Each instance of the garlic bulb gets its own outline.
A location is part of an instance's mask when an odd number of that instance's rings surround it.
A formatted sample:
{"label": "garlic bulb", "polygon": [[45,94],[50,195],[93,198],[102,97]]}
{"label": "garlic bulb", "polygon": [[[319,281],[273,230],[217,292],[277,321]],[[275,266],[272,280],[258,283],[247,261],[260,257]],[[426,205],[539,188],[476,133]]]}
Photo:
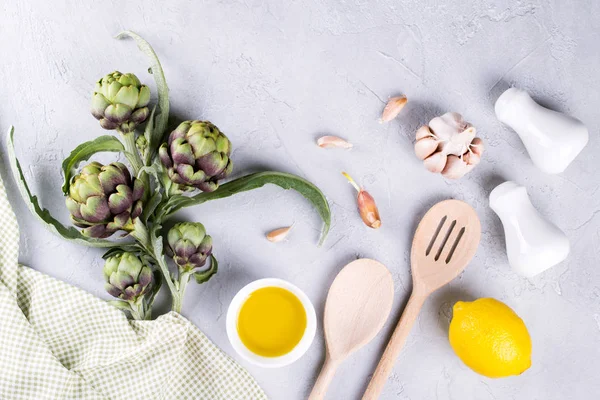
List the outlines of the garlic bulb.
{"label": "garlic bulb", "polygon": [[428,125],[422,126],[416,133],[415,152],[418,158],[424,161],[424,165],[429,171],[442,174],[445,178],[452,179],[460,178],[473,169],[479,162],[484,149],[482,140],[476,137],[476,129],[470,123],[466,122],[460,114],[453,112],[449,112],[441,116],[433,118]]}

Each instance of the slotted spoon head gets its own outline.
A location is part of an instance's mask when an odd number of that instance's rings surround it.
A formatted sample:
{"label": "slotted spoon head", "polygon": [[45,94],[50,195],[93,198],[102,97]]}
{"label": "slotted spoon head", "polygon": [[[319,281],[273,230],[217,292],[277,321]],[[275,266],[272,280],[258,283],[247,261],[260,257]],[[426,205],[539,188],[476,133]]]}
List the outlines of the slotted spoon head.
{"label": "slotted spoon head", "polygon": [[481,236],[481,228],[480,221],[474,209],[466,203],[458,200],[445,200],[433,206],[423,217],[416,230],[411,251],[411,267],[414,287],[430,293],[454,279],[462,272],[475,255]]}

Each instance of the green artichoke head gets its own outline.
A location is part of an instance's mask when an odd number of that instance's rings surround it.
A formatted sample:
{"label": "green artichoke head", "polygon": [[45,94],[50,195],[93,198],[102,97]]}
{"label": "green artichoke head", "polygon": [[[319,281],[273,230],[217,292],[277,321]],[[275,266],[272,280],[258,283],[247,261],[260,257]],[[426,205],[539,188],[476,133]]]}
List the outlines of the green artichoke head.
{"label": "green artichoke head", "polygon": [[169,136],[168,142],[162,144],[159,150],[159,156],[163,165],[166,169],[170,180],[178,185],[184,190],[191,190],[195,188],[205,192],[212,192],[218,188],[219,180],[225,178],[231,173],[233,166],[230,156],[231,152],[231,142],[212,122],[195,120],[182,122]]}
{"label": "green artichoke head", "polygon": [[80,173],[72,178],[71,183],[66,201],[66,205],[71,215],[71,219],[76,226],[83,228],[82,234],[90,237],[103,238],[110,236],[118,230],[133,231],[134,221],[142,212],[142,197],[144,193],[144,187],[142,181],[131,177],[130,172],[124,164],[116,162],[107,165],[103,165],[97,162],[92,162],[81,169]]}
{"label": "green artichoke head", "polygon": [[91,112],[94,117],[99,120],[101,127],[105,129],[112,130],[116,129],[124,133],[132,132],[136,127],[147,119],[149,115],[148,105],[150,98],[150,90],[146,85],[142,85],[137,77],[131,73],[123,74],[120,72],[116,71],[103,77],[96,83],[91,102]]}
{"label": "green artichoke head", "polygon": [[152,269],[143,263],[142,260],[132,253],[125,252],[108,258],[105,262],[103,270],[106,290],[113,296],[123,300],[135,302],[145,295],[151,289],[153,282],[153,276]]}
{"label": "green artichoke head", "polygon": [[173,259],[180,269],[188,272],[201,267],[206,263],[206,259],[212,254],[212,238],[206,232],[204,227],[201,223],[183,222],[175,225],[169,230],[167,237],[170,253],[173,254]]}

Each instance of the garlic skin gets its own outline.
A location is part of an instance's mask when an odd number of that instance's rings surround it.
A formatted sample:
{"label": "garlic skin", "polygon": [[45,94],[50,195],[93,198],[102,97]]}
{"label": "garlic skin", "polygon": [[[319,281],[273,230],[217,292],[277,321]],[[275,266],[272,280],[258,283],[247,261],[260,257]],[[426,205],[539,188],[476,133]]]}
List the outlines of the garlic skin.
{"label": "garlic skin", "polygon": [[446,179],[459,179],[474,168],[480,161],[484,148],[482,140],[476,137],[476,129],[470,123],[466,122],[460,114],[453,112],[449,112],[441,116],[433,118],[428,125],[423,126],[416,131],[415,153],[419,159],[423,160],[425,166],[431,173],[441,173]]}

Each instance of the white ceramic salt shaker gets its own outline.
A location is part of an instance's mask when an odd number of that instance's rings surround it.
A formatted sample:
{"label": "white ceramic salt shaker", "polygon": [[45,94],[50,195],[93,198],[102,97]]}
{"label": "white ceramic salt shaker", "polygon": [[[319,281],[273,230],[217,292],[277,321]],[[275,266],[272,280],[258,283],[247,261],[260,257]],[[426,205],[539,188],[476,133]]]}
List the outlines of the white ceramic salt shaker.
{"label": "white ceramic salt shaker", "polygon": [[496,187],[490,194],[489,202],[490,206],[500,218],[504,228],[507,253],[509,263],[514,271],[525,277],[532,277],[563,261],[569,253],[570,245],[567,237],[559,228],[541,216],[532,204],[524,187],[508,180]]}
{"label": "white ceramic salt shaker", "polygon": [[568,115],[545,108],[534,101],[526,91],[515,88],[509,88],[499,97],[495,104],[495,112],[498,119],[512,128],[521,138],[533,162],[538,168],[547,173],[554,174],[563,172],[587,144],[589,135],[587,129],[583,123],[577,119]]}

